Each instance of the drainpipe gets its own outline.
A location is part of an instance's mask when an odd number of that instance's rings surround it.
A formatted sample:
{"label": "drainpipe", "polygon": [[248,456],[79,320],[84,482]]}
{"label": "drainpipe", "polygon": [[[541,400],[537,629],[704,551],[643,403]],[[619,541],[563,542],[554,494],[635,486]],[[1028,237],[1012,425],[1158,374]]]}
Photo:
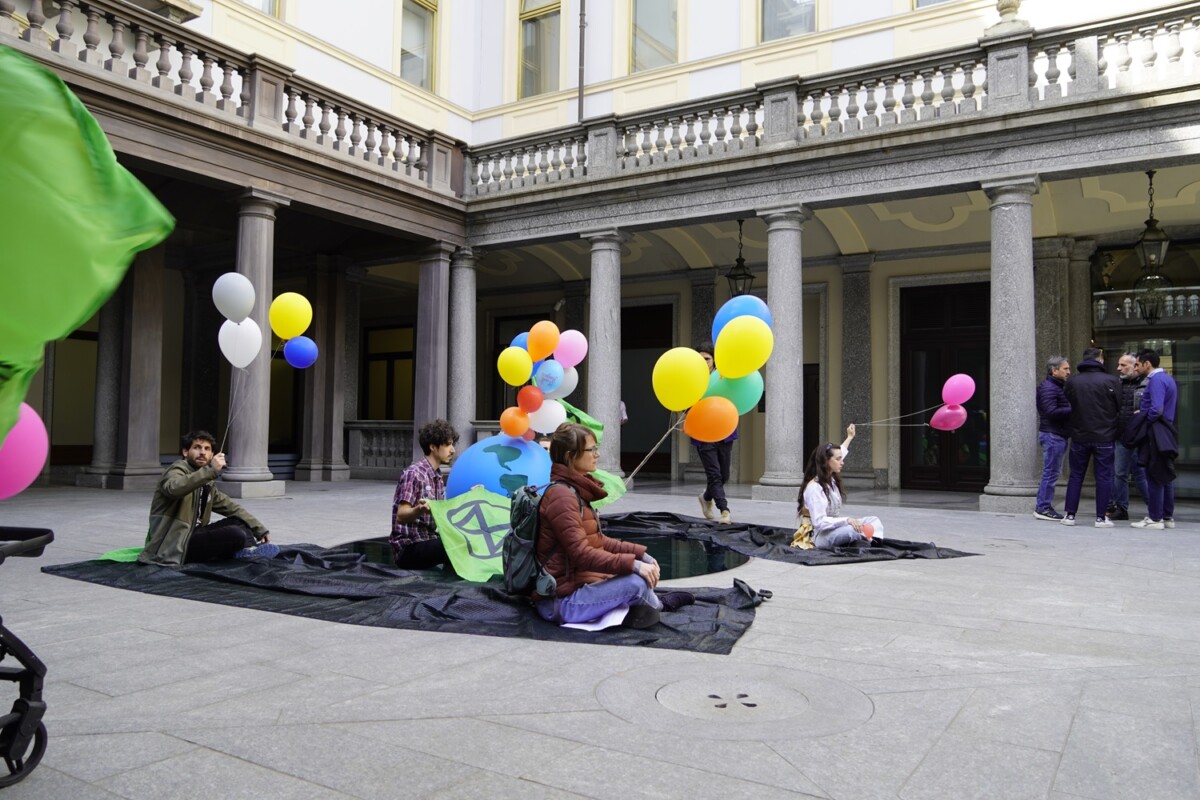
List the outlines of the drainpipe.
{"label": "drainpipe", "polygon": [[579,54],[578,77],[578,116],[577,121],[581,123],[584,115],[585,63],[585,40],[586,18],[586,0],[579,0],[580,6],[579,31]]}

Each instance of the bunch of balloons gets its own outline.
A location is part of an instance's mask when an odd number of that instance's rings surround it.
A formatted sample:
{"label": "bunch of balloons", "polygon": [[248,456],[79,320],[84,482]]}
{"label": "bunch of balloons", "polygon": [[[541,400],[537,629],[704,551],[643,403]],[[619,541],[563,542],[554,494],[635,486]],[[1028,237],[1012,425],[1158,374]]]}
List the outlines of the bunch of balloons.
{"label": "bunch of balloons", "polygon": [[743,295],[731,299],[719,309],[712,326],[715,369],[711,374],[703,357],[692,348],[678,347],[664,353],[655,364],[652,376],[653,389],[660,403],[670,411],[687,411],[682,430],[697,441],[716,442],[728,437],[737,427],[738,417],[754,408],[762,397],[764,385],[760,370],[766,363],[773,349],[772,317],[766,302],[752,295]]}
{"label": "bunch of balloons", "polygon": [[276,297],[269,308],[269,319],[273,331],[280,339],[285,341],[283,348],[284,357],[288,364],[300,370],[312,365],[318,359],[318,348],[315,342],[308,337],[301,335],[310,325],[312,318],[312,309],[308,300],[298,293],[288,292]]}
{"label": "bunch of balloons", "polygon": [[535,433],[551,433],[566,420],[566,409],[556,399],[566,397],[576,389],[579,379],[576,367],[586,357],[588,346],[585,336],[577,330],[560,331],[556,324],[547,319],[534,324],[530,330],[517,335],[497,358],[497,369],[502,379],[509,385],[520,388],[517,395],[517,405],[506,409],[500,416],[500,428],[508,436],[532,438]]}
{"label": "bunch of balloons", "polygon": [[[234,368],[244,369],[258,356],[262,346],[262,332],[256,322],[248,317],[255,303],[255,291],[249,279],[238,273],[225,273],[215,281],[212,292],[214,304],[226,318],[218,333],[218,342],[222,353]],[[270,327],[280,339],[285,341],[283,348],[285,358],[291,366],[302,369],[311,366],[318,358],[318,349],[314,341],[302,335],[312,321],[312,309],[309,301],[300,294],[289,292],[277,296],[269,308]]]}
{"label": "bunch of balloons", "polygon": [[975,382],[970,376],[960,373],[952,376],[945,382],[942,392],[942,397],[944,405],[937,409],[930,420],[930,426],[938,430],[951,431],[956,430],[964,424],[967,418],[967,412],[963,406],[973,395],[975,390]]}

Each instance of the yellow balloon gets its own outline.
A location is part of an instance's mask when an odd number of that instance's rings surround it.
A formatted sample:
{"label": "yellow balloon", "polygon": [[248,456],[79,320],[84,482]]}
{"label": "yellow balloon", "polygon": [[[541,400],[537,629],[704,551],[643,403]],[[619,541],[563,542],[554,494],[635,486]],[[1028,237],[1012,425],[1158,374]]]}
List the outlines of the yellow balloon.
{"label": "yellow balloon", "polygon": [[312,309],[308,300],[300,294],[292,292],[288,292],[278,295],[271,304],[269,311],[269,319],[271,328],[280,339],[288,340],[303,334],[310,324],[312,319]]}
{"label": "yellow balloon", "polygon": [[730,320],[722,329],[715,344],[714,360],[717,369],[723,377],[730,379],[740,378],[759,370],[767,361],[773,349],[773,335],[768,323],[757,317],[746,315]]}
{"label": "yellow balloon", "polygon": [[522,347],[510,346],[501,352],[497,360],[497,368],[502,379],[508,384],[514,386],[520,386],[528,381],[532,373],[532,367],[533,363],[528,352]]}
{"label": "yellow balloon", "polygon": [[701,399],[708,387],[709,371],[704,358],[695,350],[685,347],[679,347],[666,351],[656,362],[652,375],[652,385],[659,402],[670,411],[681,411],[692,406]]}

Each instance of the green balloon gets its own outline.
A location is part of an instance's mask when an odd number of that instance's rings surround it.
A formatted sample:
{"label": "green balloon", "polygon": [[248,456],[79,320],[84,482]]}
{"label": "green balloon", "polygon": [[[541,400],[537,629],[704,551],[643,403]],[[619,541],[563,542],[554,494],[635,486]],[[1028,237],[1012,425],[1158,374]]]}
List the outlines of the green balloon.
{"label": "green balloon", "polygon": [[727,398],[733,403],[739,415],[743,415],[757,406],[763,394],[764,386],[761,372],[756,371],[739,378],[726,378],[714,371],[710,374],[709,385],[704,397],[718,396]]}

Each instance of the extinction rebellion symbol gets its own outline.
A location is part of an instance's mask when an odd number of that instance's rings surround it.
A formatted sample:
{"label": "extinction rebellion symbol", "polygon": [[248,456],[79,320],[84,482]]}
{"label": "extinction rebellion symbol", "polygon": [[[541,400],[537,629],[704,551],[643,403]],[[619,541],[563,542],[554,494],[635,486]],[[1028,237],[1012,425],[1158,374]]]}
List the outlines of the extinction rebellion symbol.
{"label": "extinction rebellion symbol", "polygon": [[450,510],[447,516],[448,521],[463,535],[468,551],[472,558],[488,560],[501,556],[503,538],[510,530],[510,510],[508,506],[496,504],[485,500],[474,500]]}

